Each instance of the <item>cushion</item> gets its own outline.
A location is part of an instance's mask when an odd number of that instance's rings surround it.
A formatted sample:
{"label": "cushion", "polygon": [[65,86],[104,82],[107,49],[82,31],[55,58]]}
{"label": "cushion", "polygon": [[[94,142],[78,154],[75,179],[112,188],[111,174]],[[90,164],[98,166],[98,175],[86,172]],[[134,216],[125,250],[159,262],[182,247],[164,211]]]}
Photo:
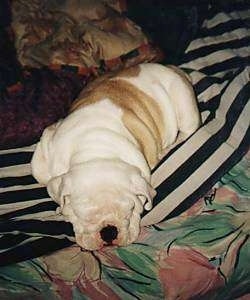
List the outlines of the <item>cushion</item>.
{"label": "cushion", "polygon": [[100,0],[62,1],[28,1],[14,0],[12,3],[12,26],[15,37],[15,46],[17,50],[17,56],[22,66],[36,67],[49,66],[53,68],[58,65],[68,65],[87,68],[100,66],[102,61],[111,60],[117,58],[134,50],[141,46],[149,43],[148,39],[139,26],[134,23],[116,10],[107,5],[107,3]]}

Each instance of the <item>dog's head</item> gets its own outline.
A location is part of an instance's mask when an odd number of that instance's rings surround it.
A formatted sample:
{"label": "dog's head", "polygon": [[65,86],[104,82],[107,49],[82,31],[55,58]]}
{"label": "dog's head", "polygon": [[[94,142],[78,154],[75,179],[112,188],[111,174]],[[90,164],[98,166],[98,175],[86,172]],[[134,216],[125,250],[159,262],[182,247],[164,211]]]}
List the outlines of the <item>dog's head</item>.
{"label": "dog's head", "polygon": [[144,209],[151,209],[152,201],[155,194],[154,190],[136,167],[118,161],[102,160],[96,160],[98,161],[83,163],[72,169],[67,173],[51,179],[48,184],[47,188],[50,195],[54,200],[60,204],[61,211],[67,221],[72,222],[77,243],[84,248],[90,250],[96,250],[101,248],[106,245],[126,245],[135,241],[139,235],[140,227],[140,215]]}

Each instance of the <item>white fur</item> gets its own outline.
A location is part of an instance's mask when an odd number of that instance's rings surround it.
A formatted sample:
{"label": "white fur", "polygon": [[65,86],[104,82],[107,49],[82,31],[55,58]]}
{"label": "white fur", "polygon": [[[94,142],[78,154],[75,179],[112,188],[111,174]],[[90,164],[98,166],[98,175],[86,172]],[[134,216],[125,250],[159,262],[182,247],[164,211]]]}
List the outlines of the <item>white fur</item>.
{"label": "white fur", "polygon": [[[122,122],[123,110],[105,98],[94,104],[80,108],[72,113],[64,119],[49,127],[45,130],[37,147],[32,160],[32,171],[35,178],[46,186],[51,197],[58,203],[65,218],[73,224],[77,243],[83,247],[90,250],[98,249],[105,245],[100,236],[100,230],[107,225],[112,225],[118,227],[118,235],[113,244],[126,245],[136,240],[139,234],[140,222],[140,215],[144,207],[149,210],[155,193],[150,184],[150,168],[136,140]],[[167,68],[157,64],[140,64],[141,71],[138,77],[123,78],[152,97],[159,105],[162,112],[165,132],[164,149],[176,143],[177,136],[182,140],[194,132],[199,127],[199,116],[193,92],[184,82],[182,78],[171,68]]]}

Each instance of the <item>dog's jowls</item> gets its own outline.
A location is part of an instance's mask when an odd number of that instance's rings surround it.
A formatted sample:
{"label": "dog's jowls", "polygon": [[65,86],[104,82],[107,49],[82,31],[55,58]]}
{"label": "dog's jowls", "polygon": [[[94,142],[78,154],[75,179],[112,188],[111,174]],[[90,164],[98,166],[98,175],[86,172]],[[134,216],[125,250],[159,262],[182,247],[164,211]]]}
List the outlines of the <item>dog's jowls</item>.
{"label": "dog's jowls", "polygon": [[184,73],[175,67],[167,67],[157,64],[143,64],[124,70],[113,76],[94,82],[84,89],[72,106],[71,112],[66,118],[47,128],[44,132],[34,154],[32,161],[32,171],[35,178],[41,183],[47,186],[48,193],[59,205],[66,220],[73,224],[77,243],[84,248],[91,250],[99,249],[107,244],[120,245],[126,245],[136,240],[140,229],[140,215],[144,208],[150,210],[155,191],[150,184],[150,171],[159,161],[162,156],[174,145],[182,141],[192,134],[199,127],[200,119],[192,86]]}

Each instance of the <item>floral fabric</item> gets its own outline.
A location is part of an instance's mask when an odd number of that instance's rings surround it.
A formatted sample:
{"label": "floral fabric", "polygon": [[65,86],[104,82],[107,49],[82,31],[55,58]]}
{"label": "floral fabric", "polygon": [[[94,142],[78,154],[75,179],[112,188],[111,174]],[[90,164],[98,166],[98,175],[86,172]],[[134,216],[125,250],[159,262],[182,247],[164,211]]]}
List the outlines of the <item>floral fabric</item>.
{"label": "floral fabric", "polygon": [[122,15],[122,8],[121,1],[82,0],[78,1],[38,0],[33,1],[14,0],[12,3],[12,13],[13,19],[11,25],[13,29],[15,38],[15,46],[17,50],[17,56],[22,66],[35,67],[49,66],[53,68],[59,65],[68,65],[87,68],[100,66],[101,61],[111,60],[119,57],[149,42],[142,29],[126,17]]}
{"label": "floral fabric", "polygon": [[181,215],[156,225],[143,228],[138,241],[130,246],[118,248],[108,247],[96,252],[83,251],[76,245],[40,258],[0,268],[0,299],[63,299],[67,300],[76,299],[179,299],[250,299],[250,238],[250,212],[249,208],[250,194],[250,152],[241,161],[226,174],[221,179],[207,194]]}

